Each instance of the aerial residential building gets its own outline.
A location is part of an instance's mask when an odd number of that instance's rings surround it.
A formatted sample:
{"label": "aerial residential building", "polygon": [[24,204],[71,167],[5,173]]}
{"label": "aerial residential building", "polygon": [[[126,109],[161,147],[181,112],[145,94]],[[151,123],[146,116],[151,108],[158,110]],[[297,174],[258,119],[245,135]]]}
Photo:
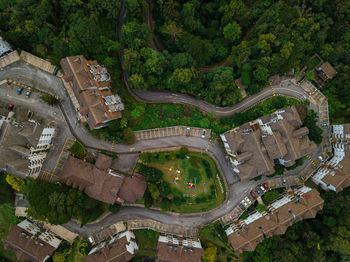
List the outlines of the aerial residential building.
{"label": "aerial residential building", "polygon": [[342,125],[332,125],[332,137],[333,157],[329,161],[325,162],[317,172],[312,178],[313,182],[321,187],[326,190],[331,190],[337,192],[341,191],[344,188],[350,186],[350,124],[346,124]]}
{"label": "aerial residential building", "polygon": [[278,163],[287,167],[294,165],[296,160],[316,150],[317,147],[315,143],[310,141],[308,137],[309,131],[307,127],[302,127],[302,122],[295,107],[293,106],[277,111],[271,115],[265,116],[240,126],[221,135],[221,137],[232,166],[234,170],[242,180],[249,179],[262,175],[269,175],[275,172],[274,165]]}
{"label": "aerial residential building", "polygon": [[40,227],[35,223],[28,221],[30,220],[25,220],[20,223],[12,227],[9,233],[4,242],[4,248],[7,250],[14,250],[16,254],[18,260],[27,260],[35,262],[42,262],[47,260],[59,246],[62,241],[58,238],[51,232]]}
{"label": "aerial residential building", "polygon": [[138,251],[138,246],[136,242],[134,233],[130,231],[125,231],[127,232],[120,233],[113,237],[108,242],[103,242],[93,248],[85,258],[84,261],[87,262],[122,262],[129,261],[135,256]]}
{"label": "aerial residential building", "polygon": [[317,75],[321,80],[325,83],[331,80],[335,77],[337,73],[335,69],[331,66],[329,62],[324,62],[321,66],[316,69]]}
{"label": "aerial residential building", "polygon": [[33,120],[26,120],[17,122],[14,111],[10,111],[7,116],[0,116],[0,168],[6,172],[25,178],[27,175],[35,178],[38,174],[46,157],[47,153],[46,151],[50,148],[55,132],[55,128],[42,126]]}
{"label": "aerial residential building", "polygon": [[135,173],[130,177],[119,174],[111,169],[110,168],[113,159],[106,155],[100,153],[97,157],[96,164],[94,165],[73,157],[68,157],[60,178],[63,183],[83,191],[89,196],[100,201],[112,204],[118,202],[122,202],[124,201],[132,203],[136,201],[136,199],[142,199],[144,193],[147,187],[145,179],[142,175]]}
{"label": "aerial residential building", "polygon": [[108,122],[122,117],[121,111],[125,108],[118,95],[113,95],[110,90],[110,86],[111,78],[105,67],[98,64],[97,61],[88,61],[82,56],[73,56],[62,59],[60,63],[64,71],[65,75],[62,79],[70,97],[73,103],[80,115],[82,120],[86,120],[89,125],[90,129],[96,129],[105,127]]}
{"label": "aerial residential building", "polygon": [[180,238],[173,236],[160,236],[158,240],[157,250],[158,252],[158,262],[200,262],[204,254],[201,244],[199,240],[187,239]]}
{"label": "aerial residential building", "polygon": [[303,186],[290,192],[274,202],[267,207],[267,210],[262,213],[256,211],[252,213],[245,219],[239,220],[230,225],[226,232],[229,242],[237,253],[241,253],[244,251],[253,251],[258,244],[263,240],[274,235],[284,234],[288,227],[292,225],[295,222],[304,219],[314,218],[318,211],[322,209],[324,200],[320,196],[317,190]]}

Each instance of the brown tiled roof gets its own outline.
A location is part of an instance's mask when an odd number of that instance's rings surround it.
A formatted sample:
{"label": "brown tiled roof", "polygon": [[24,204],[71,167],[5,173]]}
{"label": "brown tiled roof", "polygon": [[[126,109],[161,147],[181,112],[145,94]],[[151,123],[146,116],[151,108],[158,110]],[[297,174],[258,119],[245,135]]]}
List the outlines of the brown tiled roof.
{"label": "brown tiled roof", "polygon": [[[134,202],[138,199],[141,199],[146,189],[146,183],[144,177],[138,174],[134,174],[133,177],[125,177],[125,176],[112,171],[107,170],[107,164],[112,162],[110,157],[102,155],[99,155],[95,165],[73,157],[69,156],[64,167],[60,178],[66,185],[71,186],[80,190],[84,190],[87,195],[100,201],[112,204],[115,203],[117,198],[119,197],[129,202]],[[99,167],[104,169],[97,168]]]}
{"label": "brown tiled roof", "polygon": [[[73,91],[79,102],[81,108],[87,107],[89,112],[88,123],[91,129],[94,129],[105,124],[104,122],[116,119],[121,118],[121,111],[113,112],[109,111],[104,102],[102,97],[111,96],[112,94],[109,88],[110,81],[99,82],[94,80],[94,79],[88,68],[88,64],[93,65],[98,65],[97,61],[88,61],[82,56],[73,56],[62,59],[60,63],[66,75],[69,75],[66,80],[72,79],[73,83]],[[109,87],[103,90],[99,90],[103,87]]]}
{"label": "brown tiled roof", "polygon": [[[54,247],[50,245],[43,241],[34,239],[30,237],[31,235],[27,232],[15,224],[11,229],[8,235],[5,240],[4,247],[7,250],[15,250],[16,254],[18,260],[29,260],[35,262],[44,261],[47,256],[51,256],[55,249]],[[22,234],[24,231],[27,235]]]}
{"label": "brown tiled roof", "polygon": [[134,256],[134,255],[128,252],[125,246],[129,244],[126,237],[122,237],[114,242],[99,250],[94,253],[89,255],[85,257],[84,261],[87,262],[123,262],[131,260]]}
{"label": "brown tiled roof", "polygon": [[[292,107],[284,108],[282,113],[283,119],[275,122],[276,114],[267,115],[260,118],[263,123],[268,123],[272,131],[272,134],[262,132],[257,121],[252,121],[234,129],[226,132],[224,135],[230,148],[233,153],[239,153],[236,160],[242,163],[237,166],[240,172],[238,174],[241,179],[248,179],[255,176],[272,174],[275,171],[273,159],[284,158],[286,167],[294,164],[296,160],[314,151],[317,147],[315,143],[310,141],[307,135],[308,131],[307,127],[301,127],[302,122],[296,109],[293,105]],[[251,153],[252,157],[248,157]]]}
{"label": "brown tiled roof", "polygon": [[111,166],[112,162],[112,158],[104,154],[100,153],[98,153],[95,165],[98,169],[104,170],[108,170]]}
{"label": "brown tiled roof", "polygon": [[335,77],[337,73],[335,69],[331,66],[329,62],[328,61],[324,63],[321,66],[322,71],[327,74],[327,77],[328,75],[329,79],[331,79]]}
{"label": "brown tiled roof", "polygon": [[136,173],[131,177],[126,177],[122,186],[119,193],[119,197],[123,199],[127,202],[133,203],[138,199],[142,199],[142,198],[147,187],[146,181],[145,178],[141,175]]}
{"label": "brown tiled roof", "polygon": [[292,200],[269,214],[267,214],[249,224],[244,226],[240,232],[234,232],[228,235],[228,240],[236,252],[253,251],[257,245],[259,243],[266,237],[270,237],[274,235],[284,234],[288,227],[292,225],[295,221],[292,214],[294,214],[297,221],[310,218],[314,218],[319,210],[323,207],[324,200],[319,196],[319,192],[315,189],[307,192],[303,198],[299,199],[299,204]]}
{"label": "brown tiled roof", "polygon": [[175,245],[161,242],[158,242],[157,248],[158,252],[158,261],[161,262],[200,262],[202,257],[204,253],[202,248],[187,247],[183,247],[179,246],[175,247]]}

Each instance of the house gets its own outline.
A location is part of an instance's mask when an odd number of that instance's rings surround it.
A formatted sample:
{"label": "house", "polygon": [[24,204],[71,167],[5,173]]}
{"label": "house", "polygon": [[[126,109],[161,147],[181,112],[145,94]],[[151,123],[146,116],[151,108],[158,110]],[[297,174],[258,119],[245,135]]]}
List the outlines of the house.
{"label": "house", "polygon": [[161,235],[158,240],[157,248],[158,254],[158,262],[200,262],[204,254],[201,244],[199,240],[187,239],[180,238],[173,236],[163,236]]}
{"label": "house", "polygon": [[15,118],[15,113],[11,110],[7,116],[0,115],[0,168],[6,172],[25,178],[28,176],[36,178],[39,173],[47,154],[47,150],[51,147],[52,140],[55,134],[55,128],[51,127],[45,127],[32,120],[17,121]]}
{"label": "house", "polygon": [[27,260],[35,262],[39,262],[46,261],[60,245],[61,240],[58,238],[51,232],[42,228],[35,223],[28,220],[25,220],[20,223],[12,227],[9,233],[4,242],[4,246],[5,250],[13,250],[16,252],[16,256],[18,260]]}
{"label": "house", "polygon": [[321,82],[326,83],[331,80],[335,77],[337,73],[335,69],[331,66],[329,62],[324,62],[321,66],[316,69],[317,75]]}
{"label": "house", "polygon": [[346,187],[350,186],[350,124],[345,124],[343,125],[332,125],[332,133],[331,137],[333,150],[333,157],[329,161],[325,162],[317,172],[312,178],[313,182],[318,185],[320,185],[323,189],[338,192],[342,190]]}
{"label": "house", "polygon": [[134,174],[130,177],[125,176],[117,173],[109,168],[113,160],[109,156],[99,153],[97,157],[95,165],[73,157],[69,156],[62,171],[62,174],[60,178],[61,182],[85,192],[90,197],[106,203],[112,204],[125,201],[127,202],[134,203],[138,199],[142,199],[144,193],[147,187],[145,179],[142,175]]}
{"label": "house", "polygon": [[317,190],[303,186],[289,192],[272,203],[267,207],[267,211],[261,212],[255,211],[249,215],[246,219],[239,220],[230,225],[226,231],[228,237],[228,241],[237,253],[241,253],[244,251],[253,251],[260,242],[269,237],[276,235],[284,234],[289,226],[298,221],[304,219],[314,218],[318,211],[322,209],[324,200],[320,196]]}
{"label": "house", "polygon": [[111,78],[105,67],[98,64],[97,61],[88,61],[82,56],[72,56],[62,59],[60,63],[65,74],[62,80],[74,105],[81,116],[86,120],[89,125],[90,129],[96,129],[104,127],[111,121],[122,117],[121,111],[125,108],[118,95],[111,95],[110,86]]}
{"label": "house", "polygon": [[129,261],[135,256],[139,249],[137,244],[135,240],[135,235],[130,231],[125,231],[127,232],[120,233],[114,236],[108,242],[103,242],[93,248],[85,258],[84,261],[87,262],[122,262]]}
{"label": "house", "polygon": [[302,127],[302,122],[295,107],[293,106],[277,111],[271,115],[265,116],[240,126],[221,135],[222,140],[234,171],[239,176],[241,180],[250,179],[262,175],[269,175],[275,172],[274,165],[278,163],[287,167],[294,165],[296,160],[314,151],[317,147],[315,143],[310,141],[308,137],[309,131],[307,127]]}

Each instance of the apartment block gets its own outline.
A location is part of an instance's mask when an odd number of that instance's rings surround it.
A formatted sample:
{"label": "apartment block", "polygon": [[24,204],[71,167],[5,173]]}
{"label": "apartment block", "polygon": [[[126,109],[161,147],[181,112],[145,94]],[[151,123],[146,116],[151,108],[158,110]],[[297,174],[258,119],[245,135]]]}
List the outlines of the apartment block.
{"label": "apartment block", "polygon": [[350,186],[350,124],[346,124],[342,125],[332,125],[332,129],[331,140],[332,144],[333,156],[331,159],[324,163],[312,178],[314,183],[321,186],[325,190],[331,190],[337,192],[341,191],[344,188]]}
{"label": "apartment block", "polygon": [[86,120],[89,125],[90,129],[98,129],[106,126],[108,122],[122,117],[121,111],[124,110],[124,105],[118,95],[114,95],[111,93],[110,86],[111,78],[105,67],[98,64],[97,61],[88,61],[82,56],[72,56],[62,59],[60,63],[65,74],[62,80],[72,101],[73,104],[83,120]]}
{"label": "apartment block", "polygon": [[318,211],[322,209],[324,200],[320,196],[317,190],[303,186],[293,190],[282,196],[277,200],[270,204],[265,211],[261,213],[257,211],[252,212],[246,219],[238,220],[231,224],[226,231],[228,237],[228,241],[237,253],[241,253],[244,251],[253,251],[260,242],[269,237],[276,235],[284,234],[289,226],[298,221],[304,219],[314,218]]}
{"label": "apartment block", "polygon": [[310,141],[308,137],[309,131],[307,127],[302,127],[302,122],[295,107],[293,106],[275,112],[275,113],[260,118],[235,128],[222,134],[221,138],[235,173],[237,173],[241,180],[250,179],[262,175],[269,175],[275,172],[274,165],[278,163],[287,167],[294,165],[296,160],[316,150],[317,148],[316,144]]}
{"label": "apartment block", "polygon": [[204,254],[201,244],[199,239],[195,240],[186,238],[181,238],[173,236],[160,236],[158,240],[157,251],[158,249],[158,262],[200,262]]}

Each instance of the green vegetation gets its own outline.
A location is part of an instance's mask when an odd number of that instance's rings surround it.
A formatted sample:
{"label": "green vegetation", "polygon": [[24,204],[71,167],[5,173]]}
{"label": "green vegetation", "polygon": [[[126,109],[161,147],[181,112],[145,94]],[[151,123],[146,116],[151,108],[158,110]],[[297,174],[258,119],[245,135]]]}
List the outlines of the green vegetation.
{"label": "green vegetation", "polygon": [[285,235],[268,238],[258,245],[254,252],[243,252],[243,259],[248,262],[253,261],[326,261],[334,262],[343,261],[349,261],[350,257],[349,244],[350,246],[350,223],[349,219],[350,213],[350,208],[348,204],[350,200],[350,188],[346,188],[341,192],[337,194],[331,191],[329,192],[321,191],[321,195],[325,200],[324,209],[318,213],[315,219],[303,220],[296,223],[288,229]]}
{"label": "green vegetation", "polygon": [[21,192],[25,184],[25,180],[17,176],[9,174],[7,174],[6,177],[6,181],[15,191],[20,192]]}
{"label": "green vegetation", "polygon": [[307,110],[307,114],[306,117],[303,122],[303,126],[305,126],[309,129],[309,133],[308,135],[311,141],[313,141],[318,145],[322,142],[323,136],[322,137],[323,132],[321,128],[317,125],[317,114],[312,110]]}
{"label": "green vegetation", "polygon": [[313,57],[313,58],[309,60],[306,64],[308,70],[313,70],[315,66],[319,64],[322,61],[316,56]]}
{"label": "green vegetation", "polygon": [[[235,254],[228,243],[227,237],[223,227],[219,222],[215,222],[204,227],[199,230],[199,234],[202,245],[205,250],[206,259],[209,261],[208,257],[209,253],[211,258],[213,256],[217,258],[211,261],[220,261],[221,262],[232,261],[227,259],[237,258]],[[215,250],[213,246],[217,248]],[[207,251],[211,250],[211,252]]]}
{"label": "green vegetation", "polygon": [[285,167],[285,166],[278,163],[274,165],[275,172],[272,174],[266,176],[270,178],[278,175],[282,175],[285,171],[286,170],[293,170],[297,168],[298,166],[302,166],[304,163],[304,158],[299,158],[301,159],[297,159],[293,165],[289,167]]}
{"label": "green vegetation", "polygon": [[40,98],[45,102],[48,104],[54,106],[52,105],[57,105],[59,101],[57,98],[51,95],[42,95]]}
{"label": "green vegetation", "polygon": [[85,148],[80,141],[76,140],[75,141],[72,146],[67,150],[70,151],[74,157],[81,159],[83,159],[87,156],[87,152]]}
{"label": "green vegetation", "polygon": [[278,199],[281,194],[282,193],[284,192],[284,188],[277,188],[279,189],[274,189],[270,190],[263,195],[262,198],[263,201],[266,206],[267,206],[275,200]]}
{"label": "green vegetation", "polygon": [[257,207],[257,211],[261,213],[265,211],[266,210],[266,206],[261,204],[258,204]]}
{"label": "green vegetation", "polygon": [[135,235],[137,243],[139,247],[139,251],[136,256],[141,257],[146,256],[156,258],[157,256],[157,247],[158,239],[160,235],[160,233],[149,229],[138,229],[140,230],[135,230],[133,231]]}
{"label": "green vegetation", "polygon": [[[146,165],[137,164],[136,171],[144,175],[148,183],[148,190],[144,197],[145,206],[148,207],[153,204],[160,207],[165,211],[169,210],[174,212],[185,213],[190,213],[207,211],[217,206],[225,200],[225,186],[223,181],[217,169],[215,162],[207,155],[194,152],[189,152],[185,147],[182,150],[176,151],[157,153],[144,153],[140,155],[140,158]],[[218,173],[220,181],[218,181],[216,174]],[[221,192],[222,185],[224,192]],[[169,199],[173,199],[172,203]]]}
{"label": "green vegetation", "polygon": [[52,184],[44,181],[28,179],[24,191],[27,199],[30,204],[27,213],[35,219],[42,221],[47,220],[52,224],[62,224],[66,223],[73,218],[79,219],[83,225],[87,223],[95,220],[108,210],[108,204],[106,204],[90,198],[81,191],[56,184]]}
{"label": "green vegetation", "polygon": [[6,174],[2,171],[0,171],[0,204],[9,203],[10,203],[14,202],[15,198],[15,196],[13,188],[7,183],[6,178]]}
{"label": "green vegetation", "polygon": [[63,241],[52,257],[53,262],[83,262],[85,257],[88,253],[89,248],[87,244],[84,240],[79,237],[77,237],[74,241],[72,245],[65,241]]}

